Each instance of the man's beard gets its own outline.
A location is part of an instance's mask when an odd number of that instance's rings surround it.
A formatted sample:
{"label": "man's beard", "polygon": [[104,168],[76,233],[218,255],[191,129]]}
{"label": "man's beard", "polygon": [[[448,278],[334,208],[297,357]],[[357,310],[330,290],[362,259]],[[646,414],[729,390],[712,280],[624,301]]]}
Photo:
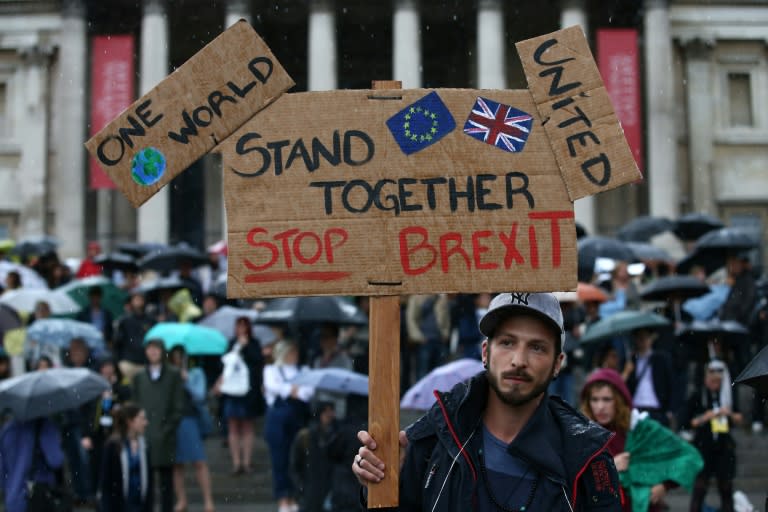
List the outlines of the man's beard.
{"label": "man's beard", "polygon": [[[486,372],[489,384],[491,388],[499,399],[504,403],[510,406],[517,407],[528,403],[542,395],[547,389],[553,377],[555,368],[554,364],[551,372],[546,380],[538,384],[528,393],[521,393],[517,391],[510,391],[506,392],[502,391],[497,378],[490,370]],[[504,372],[508,374],[513,373],[521,377],[531,379],[530,375],[518,372]]]}

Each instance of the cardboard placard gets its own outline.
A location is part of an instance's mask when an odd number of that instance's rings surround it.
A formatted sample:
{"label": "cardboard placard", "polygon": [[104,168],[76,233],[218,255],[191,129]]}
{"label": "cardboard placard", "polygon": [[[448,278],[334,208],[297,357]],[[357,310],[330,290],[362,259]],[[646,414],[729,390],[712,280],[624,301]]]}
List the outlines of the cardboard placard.
{"label": "cardboard placard", "polygon": [[525,90],[395,89],[340,91],[285,94],[221,144],[228,229],[229,265],[228,294],[233,297],[354,294],[369,295],[507,290],[541,291],[576,287],[576,238],[572,204],[531,94]]}
{"label": "cardboard placard", "polygon": [[529,86],[562,173],[571,201],[641,179],[642,178],[615,113],[582,29],[576,26],[516,43]]}
{"label": "cardboard placard", "polygon": [[263,41],[249,24],[242,20],[229,28],[131,106],[86,143],[87,149],[135,207],[139,207],[174,177],[225,139],[255,114],[295,84]]}

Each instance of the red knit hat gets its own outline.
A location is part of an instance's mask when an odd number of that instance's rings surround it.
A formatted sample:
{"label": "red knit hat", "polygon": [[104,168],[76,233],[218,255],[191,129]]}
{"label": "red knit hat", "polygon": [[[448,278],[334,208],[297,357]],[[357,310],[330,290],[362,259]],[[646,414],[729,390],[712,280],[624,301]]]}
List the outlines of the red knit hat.
{"label": "red knit hat", "polygon": [[587,391],[591,384],[598,382],[603,382],[611,385],[623,396],[629,408],[632,408],[632,397],[620,374],[615,370],[607,368],[598,368],[591,373],[587,378],[582,390],[581,396],[582,400],[586,399]]}

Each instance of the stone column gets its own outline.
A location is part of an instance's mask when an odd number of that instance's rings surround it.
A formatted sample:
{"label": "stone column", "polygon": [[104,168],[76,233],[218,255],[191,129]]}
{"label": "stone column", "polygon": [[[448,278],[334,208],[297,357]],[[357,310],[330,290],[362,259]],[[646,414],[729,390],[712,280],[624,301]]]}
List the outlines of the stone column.
{"label": "stone column", "polygon": [[506,51],[503,8],[501,0],[479,0],[477,19],[477,80],[478,88],[485,89],[506,89]]}
{"label": "stone column", "polygon": [[252,21],[249,3],[247,0],[227,0],[226,8],[225,29],[231,26],[241,19],[245,19],[250,24]]}
{"label": "stone column", "polygon": [[337,50],[334,6],[332,0],[310,0],[308,47],[309,66],[308,71],[308,89],[313,91],[333,90],[337,88]]}
{"label": "stone column", "polygon": [[[22,102],[24,115],[20,122],[19,138],[21,146],[21,159],[19,163],[19,193],[21,206],[19,218],[20,234],[24,236],[35,236],[47,234],[47,200],[49,196],[56,197],[56,193],[48,194],[47,186],[49,143],[48,139],[49,101],[49,71],[51,50],[36,46],[19,49],[21,64],[16,75],[20,86],[17,98]],[[80,205],[82,212],[83,196],[82,191],[69,199],[69,208]],[[61,247],[68,254],[75,254],[81,248]],[[63,243],[68,240],[64,237],[59,237]]]}
{"label": "stone column", "polygon": [[[576,25],[581,26],[585,34],[589,35],[589,30],[587,16],[585,8],[585,0],[561,0],[561,9],[560,24],[561,28],[565,28]],[[574,211],[576,221],[584,227],[591,236],[597,233],[596,205],[596,200],[594,196],[587,196],[574,202]]]}
{"label": "stone column", "polygon": [[649,190],[650,215],[677,218],[679,211],[679,188],[676,167],[676,147],[674,91],[672,57],[672,44],[667,0],[645,0],[644,11],[645,78],[646,82],[647,142],[647,152],[648,158],[646,174]]}
{"label": "stone column", "polygon": [[393,22],[393,79],[402,81],[403,89],[422,87],[421,40],[421,30],[418,0],[396,0]]}
{"label": "stone column", "polygon": [[[141,27],[140,84],[139,96],[144,94],[168,75],[169,34],[165,0],[144,0]],[[140,242],[152,242],[167,243],[169,236],[169,209],[170,197],[168,185],[138,209],[138,238]]]}
{"label": "stone column", "polygon": [[690,165],[690,177],[692,201],[691,210],[716,215],[716,208],[713,187],[712,165],[713,161],[713,109],[714,111],[712,84],[714,77],[712,73],[711,57],[712,43],[696,39],[685,45],[687,97],[688,149]]}
{"label": "stone column", "polygon": [[[88,59],[86,32],[86,9],[84,0],[65,0],[63,4],[58,67],[57,88],[55,102],[57,112],[52,137],[56,145],[52,171],[49,182],[51,188],[50,201],[55,217],[53,234],[60,241],[59,252],[61,257],[82,256],[84,252],[86,172],[85,168],[86,156],[83,143],[86,139],[86,70]],[[45,167],[45,159],[40,164]]]}

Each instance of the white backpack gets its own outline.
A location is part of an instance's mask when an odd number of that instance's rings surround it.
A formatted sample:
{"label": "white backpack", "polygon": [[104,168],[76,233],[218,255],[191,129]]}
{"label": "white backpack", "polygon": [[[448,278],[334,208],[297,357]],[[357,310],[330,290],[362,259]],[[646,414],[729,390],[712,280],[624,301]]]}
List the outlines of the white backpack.
{"label": "white backpack", "polygon": [[240,353],[240,345],[237,343],[233,349],[222,357],[223,366],[222,381],[220,391],[224,394],[232,396],[245,396],[250,390],[250,380],[249,369],[242,357]]}

